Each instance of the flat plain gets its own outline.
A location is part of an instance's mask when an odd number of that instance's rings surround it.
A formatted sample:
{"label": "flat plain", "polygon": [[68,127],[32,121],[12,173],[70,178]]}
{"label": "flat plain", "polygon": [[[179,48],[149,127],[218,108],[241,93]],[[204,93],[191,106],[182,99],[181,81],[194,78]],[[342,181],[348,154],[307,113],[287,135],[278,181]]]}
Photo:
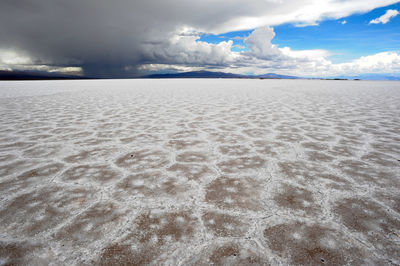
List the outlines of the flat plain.
{"label": "flat plain", "polygon": [[400,265],[400,82],[293,80],[206,80],[189,79],[185,80],[108,80],[0,82],[0,264],[35,265],[274,265]]}

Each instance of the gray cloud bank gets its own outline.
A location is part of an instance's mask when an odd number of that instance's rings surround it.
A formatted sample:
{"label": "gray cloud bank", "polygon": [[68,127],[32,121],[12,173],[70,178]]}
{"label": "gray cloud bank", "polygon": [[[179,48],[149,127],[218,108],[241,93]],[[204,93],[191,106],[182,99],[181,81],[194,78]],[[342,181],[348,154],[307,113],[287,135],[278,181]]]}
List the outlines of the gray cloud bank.
{"label": "gray cloud bank", "polygon": [[[289,22],[300,25],[312,25],[323,19],[344,17],[354,13],[366,12],[375,8],[399,2],[388,0],[331,0],[327,1],[313,0],[298,1],[294,0],[283,1],[277,0],[256,0],[244,2],[237,0],[167,0],[163,1],[155,0],[138,1],[120,0],[65,0],[2,0],[0,11],[0,67],[26,69],[32,68],[40,70],[74,72],[82,68],[84,75],[102,77],[119,77],[136,75],[140,70],[175,66],[183,68],[209,67],[222,69],[227,68],[255,68],[255,61],[262,68],[292,69],[296,64],[311,62],[310,67],[326,64],[324,56],[315,51],[297,53],[287,48],[282,50],[272,45],[270,41],[274,36],[273,30],[264,25],[271,26]],[[238,30],[259,28],[245,41],[250,47],[250,51],[243,53],[234,53],[230,51],[232,41],[211,44],[197,41],[199,33],[221,33]]]}

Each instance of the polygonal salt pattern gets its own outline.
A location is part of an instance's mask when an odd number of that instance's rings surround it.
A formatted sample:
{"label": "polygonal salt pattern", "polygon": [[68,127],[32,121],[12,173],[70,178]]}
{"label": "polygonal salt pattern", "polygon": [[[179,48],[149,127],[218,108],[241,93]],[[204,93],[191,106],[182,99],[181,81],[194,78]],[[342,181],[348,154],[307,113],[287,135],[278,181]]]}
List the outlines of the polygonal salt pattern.
{"label": "polygonal salt pattern", "polygon": [[400,82],[289,80],[203,80],[108,80],[0,82],[0,264],[11,265],[330,265],[400,265]]}

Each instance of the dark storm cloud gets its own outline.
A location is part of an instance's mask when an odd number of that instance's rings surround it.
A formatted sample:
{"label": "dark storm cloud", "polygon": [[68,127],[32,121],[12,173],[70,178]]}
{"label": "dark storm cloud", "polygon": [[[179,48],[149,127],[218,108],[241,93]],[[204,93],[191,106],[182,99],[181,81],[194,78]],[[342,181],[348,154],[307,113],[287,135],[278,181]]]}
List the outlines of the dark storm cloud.
{"label": "dark storm cloud", "polygon": [[[163,64],[171,63],[202,65],[211,60],[211,65],[226,65],[231,59],[220,54],[224,47],[202,47],[190,48],[195,43],[194,39],[186,39],[192,42],[179,41],[178,45],[172,39],[176,36],[183,36],[188,38],[201,32],[211,32],[216,33],[242,29],[249,29],[267,24],[271,25],[289,21],[298,21],[304,23],[312,23],[324,16],[338,17],[362,10],[366,10],[395,2],[388,0],[381,1],[359,0],[348,1],[344,8],[335,8],[335,3],[344,1],[334,0],[324,9],[316,12],[314,7],[320,1],[312,0],[298,1],[256,0],[245,2],[238,0],[204,0],[200,1],[174,0],[149,0],[143,1],[111,0],[0,0],[0,49],[11,49],[28,54],[34,63],[59,66],[78,66],[83,68],[86,75],[95,76],[124,76],[133,74],[136,66],[146,63]],[[194,53],[197,48],[202,52]],[[301,7],[303,13],[297,11]],[[174,47],[180,47],[181,52]],[[287,15],[293,13],[292,17]]]}
{"label": "dark storm cloud", "polygon": [[137,16],[133,17],[127,9],[119,9],[104,1],[51,1],[41,0],[30,3],[26,1],[7,1],[6,5],[2,3],[0,19],[0,24],[8,27],[0,26],[0,39],[6,47],[15,48],[24,51],[28,51],[31,56],[38,58],[49,64],[64,65],[76,64],[81,65],[93,75],[97,70],[101,72],[120,68],[123,64],[138,62],[139,54],[138,48],[140,39],[136,37],[142,35],[139,27],[131,26],[140,23],[141,18]]}
{"label": "dark storm cloud", "polygon": [[[136,1],[118,0],[114,1],[104,0],[91,1],[87,0],[71,0],[67,1],[51,0],[39,0],[33,1],[21,0],[2,0],[0,14],[0,32],[1,48],[12,48],[28,52],[30,56],[48,64],[63,65],[75,65],[82,66],[88,75],[109,74],[113,76],[117,74],[124,75],[125,66],[134,66],[149,59],[141,51],[142,47],[147,45],[151,42],[164,42],[174,32],[184,25],[201,25],[208,29],[211,25],[209,17],[215,15],[202,12],[189,12],[197,9],[195,2],[189,4],[188,1]],[[214,17],[211,20],[215,23],[220,23],[224,18],[219,19]]]}

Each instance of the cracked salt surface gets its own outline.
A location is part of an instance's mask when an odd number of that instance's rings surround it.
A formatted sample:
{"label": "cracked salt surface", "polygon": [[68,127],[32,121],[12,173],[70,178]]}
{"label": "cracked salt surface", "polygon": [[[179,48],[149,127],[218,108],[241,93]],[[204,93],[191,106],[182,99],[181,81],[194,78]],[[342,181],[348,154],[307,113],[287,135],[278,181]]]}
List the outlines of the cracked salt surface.
{"label": "cracked salt surface", "polygon": [[107,265],[115,264],[192,265],[287,265],[400,264],[400,82],[270,80],[86,80],[82,81],[48,81],[0,82],[0,264],[33,265],[37,264],[70,265],[86,264]]}

